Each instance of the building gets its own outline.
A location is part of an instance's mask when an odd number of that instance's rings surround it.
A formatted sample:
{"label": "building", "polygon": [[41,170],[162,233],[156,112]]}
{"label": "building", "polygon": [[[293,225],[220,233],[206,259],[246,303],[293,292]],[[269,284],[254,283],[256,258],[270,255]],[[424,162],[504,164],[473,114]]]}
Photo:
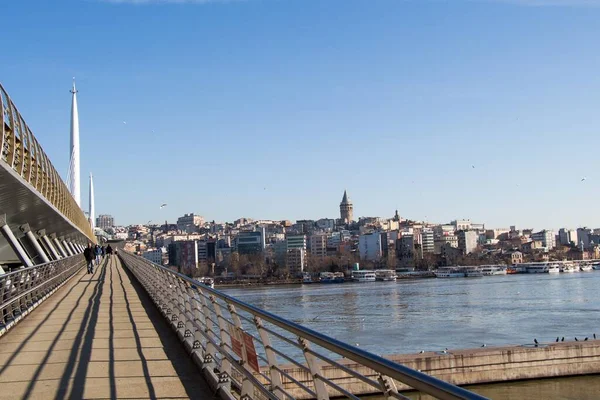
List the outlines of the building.
{"label": "building", "polygon": [[586,227],[582,227],[584,228],[578,228],[577,231],[577,237],[578,241],[577,245],[580,246],[582,242],[585,249],[590,247],[590,236],[592,232],[592,230]]}
{"label": "building", "polygon": [[202,226],[204,222],[203,217],[195,214],[191,213],[178,218],[177,223],[177,230],[184,232],[191,233],[197,231],[198,227]]}
{"label": "building", "polygon": [[533,241],[526,242],[521,245],[521,249],[524,253],[528,253],[529,254],[539,250],[543,250],[545,247],[542,242],[543,241],[537,240],[531,240]]}
{"label": "building", "polygon": [[383,255],[382,240],[382,235],[378,232],[372,232],[372,233],[360,235],[359,238],[359,252],[361,260],[375,261],[379,261]]}
{"label": "building", "polygon": [[511,253],[511,264],[514,265],[523,263],[523,253],[519,252],[520,251],[516,251]]}
{"label": "building", "polygon": [[400,237],[396,242],[396,253],[397,257],[398,265],[402,267],[414,267],[416,255],[415,254],[415,245],[414,236],[411,234],[405,234]]}
{"label": "building", "polygon": [[114,227],[114,219],[111,215],[101,214],[96,218],[96,227],[101,229],[104,230]]}
{"label": "building", "polygon": [[453,224],[455,231],[459,231],[464,230],[466,231],[470,229],[472,224],[470,220],[455,220],[450,222],[452,226]]}
{"label": "building", "polygon": [[327,234],[314,234],[310,236],[309,246],[310,248],[310,254],[315,257],[327,257]]}
{"label": "building", "polygon": [[477,232],[473,231],[467,231],[463,230],[458,232],[458,248],[465,254],[469,254],[473,252],[477,247],[479,236]]}
{"label": "building", "polygon": [[264,248],[264,238],[263,232],[259,231],[243,231],[238,234],[236,240],[236,244],[237,250],[239,254],[256,254],[261,253]]}
{"label": "building", "polygon": [[343,198],[340,204],[340,218],[343,224],[348,224],[352,222],[353,220],[353,206],[352,202],[348,198],[346,190],[344,192]]}
{"label": "building", "polygon": [[286,253],[286,265],[289,271],[292,276],[296,276],[301,274],[306,266],[306,250],[302,248],[289,248]]}
{"label": "building", "polygon": [[549,250],[554,248],[555,247],[556,247],[555,239],[555,235],[553,231],[547,230],[543,230],[539,232],[537,232],[532,234],[531,237],[533,241],[541,241],[543,246]]}
{"label": "building", "polygon": [[561,245],[568,246],[572,244],[576,245],[580,244],[578,242],[577,231],[575,230],[571,230],[563,228],[561,228],[558,234],[559,242]]}
{"label": "building", "polygon": [[316,221],[316,224],[317,228],[326,231],[333,231],[335,228],[335,221],[334,219],[330,219],[324,218],[325,219],[320,219]]}
{"label": "building", "polygon": [[300,248],[306,250],[307,246],[307,240],[305,235],[287,235],[286,238],[286,244],[287,249]]}
{"label": "building", "polygon": [[142,253],[142,257],[154,263],[161,265],[163,264],[162,260],[163,254],[163,250],[161,249],[152,249],[154,250],[149,250]]}
{"label": "building", "polygon": [[179,272],[184,273],[189,273],[198,266],[198,242],[195,240],[187,240],[183,241],[177,241],[169,244],[168,249],[169,265],[178,267]]}
{"label": "building", "polygon": [[433,231],[429,229],[422,229],[420,235],[420,241],[422,252],[423,253],[434,253],[435,248],[434,235]]}
{"label": "building", "polygon": [[453,248],[458,248],[458,239],[456,235],[452,234],[448,234],[441,236],[434,236],[434,254],[442,254],[442,248],[447,244]]}

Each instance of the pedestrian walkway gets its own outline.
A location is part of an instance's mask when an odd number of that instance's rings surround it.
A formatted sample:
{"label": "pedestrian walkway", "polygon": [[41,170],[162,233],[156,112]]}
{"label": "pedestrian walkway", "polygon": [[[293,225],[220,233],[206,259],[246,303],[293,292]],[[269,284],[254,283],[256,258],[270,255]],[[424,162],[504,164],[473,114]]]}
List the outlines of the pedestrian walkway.
{"label": "pedestrian walkway", "polygon": [[118,398],[186,398],[209,399],[213,396],[201,373],[185,352],[180,342],[142,287],[116,257],[104,259],[92,276],[83,268],[63,287],[0,339],[0,399],[15,398],[43,399]]}

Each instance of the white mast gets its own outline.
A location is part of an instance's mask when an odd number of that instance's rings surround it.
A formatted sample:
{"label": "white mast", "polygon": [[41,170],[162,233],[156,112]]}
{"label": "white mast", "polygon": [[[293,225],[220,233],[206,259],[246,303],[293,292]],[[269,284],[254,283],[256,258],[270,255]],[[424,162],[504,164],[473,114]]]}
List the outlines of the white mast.
{"label": "white mast", "polygon": [[94,193],[93,178],[92,173],[90,173],[89,184],[89,214],[90,224],[93,232],[95,225],[95,208]]}
{"label": "white mast", "polygon": [[68,186],[71,193],[77,204],[81,207],[80,178],[80,157],[79,134],[79,123],[77,101],[77,91],[75,85],[75,79],[73,79],[73,86],[71,91],[72,95],[71,121],[70,134],[70,172]]}

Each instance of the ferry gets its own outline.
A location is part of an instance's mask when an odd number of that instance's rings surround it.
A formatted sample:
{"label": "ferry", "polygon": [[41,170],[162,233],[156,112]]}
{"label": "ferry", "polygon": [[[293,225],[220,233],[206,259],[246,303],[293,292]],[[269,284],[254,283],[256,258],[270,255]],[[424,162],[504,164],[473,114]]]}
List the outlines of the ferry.
{"label": "ferry", "polygon": [[592,265],[588,263],[585,263],[580,265],[580,271],[584,272],[588,272],[593,270],[593,269]]}
{"label": "ferry", "polygon": [[376,281],[376,275],[374,271],[364,270],[354,270],[356,271],[352,271],[352,280],[356,282],[372,282]]}
{"label": "ferry", "polygon": [[579,270],[571,263],[565,263],[559,268],[561,273],[571,273],[576,272]]}
{"label": "ferry", "polygon": [[468,277],[482,277],[483,275],[482,271],[479,267],[473,266],[469,266],[464,269],[465,276]]}
{"label": "ferry", "polygon": [[[537,273],[549,273],[549,269],[550,267],[547,263],[544,263],[540,264],[535,264],[527,265],[526,268],[527,273],[532,273],[530,274]],[[556,268],[558,272],[558,268],[556,267]]]}
{"label": "ferry", "polygon": [[344,283],[345,281],[343,273],[339,272],[334,273],[328,272],[321,272],[319,278],[319,282],[322,283],[327,284],[340,283]]}
{"label": "ferry", "polygon": [[393,270],[376,270],[375,273],[377,282],[378,281],[396,281],[397,277],[396,272]]}
{"label": "ferry", "polygon": [[483,276],[505,275],[508,273],[508,269],[501,267],[503,266],[482,266],[481,269]]}
{"label": "ferry", "polygon": [[595,270],[600,270],[600,262],[593,262],[592,264],[592,268]]}
{"label": "ferry", "polygon": [[443,267],[434,272],[437,278],[456,278],[465,277],[465,273],[459,269],[458,268],[450,267]]}
{"label": "ferry", "polygon": [[552,274],[561,272],[560,271],[559,266],[558,264],[552,264],[548,265],[548,273]]}
{"label": "ferry", "polygon": [[302,283],[305,284],[309,284],[313,283],[313,281],[311,275],[307,273],[303,273],[303,278]]}

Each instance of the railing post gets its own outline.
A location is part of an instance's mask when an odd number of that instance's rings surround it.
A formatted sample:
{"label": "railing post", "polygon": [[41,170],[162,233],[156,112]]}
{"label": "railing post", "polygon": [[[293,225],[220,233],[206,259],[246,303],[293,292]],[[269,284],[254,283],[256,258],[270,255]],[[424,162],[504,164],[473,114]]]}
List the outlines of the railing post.
{"label": "railing post", "polygon": [[277,368],[278,366],[276,354],[272,349],[269,334],[264,328],[263,320],[257,316],[254,317],[254,322],[260,336],[266,355],[269,366],[269,372],[271,380],[271,389],[278,398],[285,398],[285,393],[282,391],[283,387],[281,374]]}
{"label": "railing post", "polygon": [[61,236],[60,240],[68,256],[73,256],[74,254],[70,247],[67,243],[65,239],[62,237]]}
{"label": "railing post", "polygon": [[[249,381],[245,375],[242,378],[242,386],[240,399],[248,398],[252,398],[254,388],[252,382]],[[236,329],[240,332],[243,332],[243,328],[240,317],[237,314],[236,307],[232,304],[228,303],[227,305]],[[252,371],[248,365],[248,361],[246,351],[246,346],[242,337],[242,365],[248,372],[252,373]]]}
{"label": "railing post", "polygon": [[313,379],[316,395],[317,393],[317,400],[329,400],[329,395],[325,383],[317,376],[321,375],[321,369],[318,363],[318,359],[314,355],[309,352],[310,348],[309,342],[304,338],[298,336],[298,341],[302,348],[304,356]]}
{"label": "railing post", "polygon": [[19,259],[26,267],[30,267],[34,265],[30,258],[20,243],[14,235],[7,222],[6,215],[5,213],[4,215],[0,215],[0,229],[3,235]]}
{"label": "railing post", "polygon": [[397,399],[398,391],[394,380],[384,375],[380,374],[378,376],[378,381],[381,385],[382,391],[387,400],[393,400]]}
{"label": "railing post", "polygon": [[[203,364],[212,370],[216,365],[216,355],[218,351],[216,347],[209,338],[214,339],[213,324],[211,317],[211,313],[205,296],[203,293],[200,297],[202,302],[202,307],[205,319],[205,332],[207,340],[206,348],[203,355]],[[198,288],[199,292],[201,290]]]}
{"label": "railing post", "polygon": [[[214,296],[210,294],[209,298],[212,304],[214,309],[217,316],[217,320],[219,327],[219,333],[220,341],[221,353],[226,353],[227,349],[225,348],[227,341],[227,332],[228,326],[222,314],[222,311],[220,305]],[[232,369],[231,363],[228,359],[223,358],[219,377],[219,381],[223,380],[223,385],[229,392],[231,389],[230,384],[231,386],[230,380]]]}

